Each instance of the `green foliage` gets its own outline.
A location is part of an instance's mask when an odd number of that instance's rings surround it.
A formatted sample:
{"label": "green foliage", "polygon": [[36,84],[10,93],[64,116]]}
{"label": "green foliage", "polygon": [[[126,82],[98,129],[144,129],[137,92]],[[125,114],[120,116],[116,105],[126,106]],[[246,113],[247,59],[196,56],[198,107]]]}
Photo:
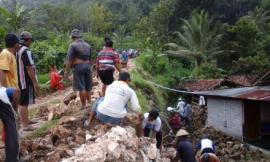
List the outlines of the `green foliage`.
{"label": "green foliage", "polygon": [[252,11],[248,12],[248,16],[247,17],[254,21],[256,25],[257,29],[259,29],[261,31],[267,31],[265,30],[269,29],[269,25],[268,24],[270,19],[269,12],[270,11],[267,11],[262,8],[256,7],[254,11]]}
{"label": "green foliage", "polygon": [[[5,8],[1,7],[0,8],[0,14],[4,17],[6,22],[7,22],[8,28],[10,32],[17,32],[20,27],[22,27],[23,21],[28,17],[28,13],[25,7],[26,6],[20,5],[17,3],[14,4],[14,8],[13,10],[9,10]],[[11,31],[9,28],[10,26],[12,29]]]}
{"label": "green foliage", "polygon": [[255,22],[245,18],[241,18],[236,24],[236,25],[232,27],[229,31],[230,33],[233,37],[232,42],[228,42],[232,44],[231,48],[235,51],[237,51],[242,54],[240,55],[245,55],[249,56],[250,55],[254,55],[256,52],[257,38],[259,31],[257,27],[256,26]]}
{"label": "green foliage", "polygon": [[[149,107],[152,106],[158,107],[160,108],[164,108],[166,104],[165,96],[164,94],[166,93],[163,93],[153,85],[149,83],[143,78],[142,78],[141,74],[137,73],[136,71],[132,71],[131,81],[132,80],[131,86],[135,89],[139,99],[140,103],[142,107],[143,111],[147,111],[154,107]],[[148,102],[151,100],[154,101],[154,105],[152,105]]]}
{"label": "green foliage", "polygon": [[113,39],[116,43],[117,42],[115,46],[114,47],[118,49],[123,50],[124,36],[125,38],[126,27],[124,26],[120,26],[118,30],[114,33],[113,34]]}
{"label": "green foliage", "polygon": [[113,29],[113,17],[112,13],[108,10],[102,5],[98,4],[94,4],[92,5],[91,5],[88,12],[89,14],[88,16],[90,24],[90,31],[98,35],[100,34],[104,34],[108,32]]}
{"label": "green foliage", "polygon": [[39,84],[44,84],[49,81],[49,74],[47,73],[45,74],[39,74],[38,76],[38,80]]}
{"label": "green foliage", "polygon": [[150,50],[143,51],[141,55],[137,60],[137,64],[141,70],[141,72],[145,71],[155,78],[151,78],[151,80],[153,79],[159,83],[168,86],[174,86],[178,81],[187,77],[190,71],[190,70],[183,68],[182,64],[176,60],[168,58],[165,54],[157,53],[149,49]]}
{"label": "green foliage", "polygon": [[217,67],[216,64],[212,63],[206,63],[204,64],[203,64],[199,67],[195,68],[192,72],[190,76],[190,78],[199,79],[197,78],[204,79],[210,79],[208,78],[214,79],[218,79],[224,77],[224,75],[225,71],[222,69]]}
{"label": "green foliage", "polygon": [[40,73],[45,73],[49,71],[51,65],[54,64],[59,68],[63,68],[64,66],[66,54],[68,47],[68,46],[70,39],[68,36],[64,35],[57,35],[59,36],[55,36],[52,38],[47,40],[39,41],[35,41],[31,47],[32,50],[34,54],[34,57],[36,61],[36,65],[39,72]]}
{"label": "green foliage", "polygon": [[177,57],[184,57],[189,58],[195,61],[195,67],[199,66],[203,63],[205,63],[210,59],[214,57],[214,56],[223,52],[218,45],[222,35],[218,33],[216,26],[213,26],[213,19],[209,18],[208,13],[202,11],[200,12],[194,11],[191,15],[190,20],[183,20],[183,24],[181,28],[183,30],[180,32],[175,32],[176,35],[179,39],[179,43],[169,43],[165,45],[170,49],[164,52],[168,54]]}
{"label": "green foliage", "polygon": [[270,68],[270,63],[269,58],[262,54],[259,54],[255,56],[249,56],[244,58],[242,57],[237,61],[233,61],[232,70],[231,68],[231,73],[236,74],[258,74],[260,75],[268,69]]}

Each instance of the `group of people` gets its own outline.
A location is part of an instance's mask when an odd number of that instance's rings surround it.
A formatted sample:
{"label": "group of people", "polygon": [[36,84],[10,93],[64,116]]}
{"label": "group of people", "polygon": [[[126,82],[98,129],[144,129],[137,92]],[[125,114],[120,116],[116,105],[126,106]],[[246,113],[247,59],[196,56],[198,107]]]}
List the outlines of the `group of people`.
{"label": "group of people", "polygon": [[1,108],[0,115],[3,125],[3,129],[2,133],[4,138],[6,154],[6,161],[13,162],[17,161],[19,144],[18,140],[17,123],[18,118],[16,113],[19,112],[20,120],[24,131],[31,131],[35,129],[32,125],[34,122],[29,120],[28,115],[28,105],[35,103],[35,96],[39,94],[39,87],[38,82],[36,78],[36,71],[34,62],[31,50],[29,48],[33,41],[32,35],[29,32],[25,31],[20,34],[19,38],[14,34],[7,34],[5,37],[5,44],[6,48],[1,51],[0,56],[0,106]]}
{"label": "group of people", "polygon": [[[31,131],[35,129],[31,124],[35,123],[28,119],[28,105],[35,103],[35,97],[40,91],[36,77],[36,70],[31,50],[29,48],[33,40],[32,35],[25,31],[20,34],[19,38],[14,34],[6,34],[5,39],[6,48],[0,54],[0,109],[0,118],[4,126],[5,140],[6,162],[16,162],[18,158],[19,147],[17,127],[17,112],[19,112],[22,126],[24,131]],[[95,62],[98,77],[103,84],[102,89],[101,98],[97,100],[91,110],[87,125],[93,125],[92,121],[94,117],[101,121],[102,123],[110,125],[122,125],[128,111],[128,105],[130,105],[131,110],[134,111],[137,117],[133,123],[135,123],[139,136],[150,136],[156,139],[156,146],[160,149],[162,145],[162,120],[160,119],[158,110],[153,109],[148,112],[143,114],[135,91],[129,86],[131,79],[129,72],[121,67],[119,55],[113,48],[113,41],[108,38],[104,38],[104,48],[99,52]],[[92,75],[92,67],[93,62],[91,58],[91,46],[81,38],[81,34],[78,29],[74,29],[71,33],[72,44],[70,44],[67,52],[66,63],[64,74],[64,78],[68,80],[70,68],[73,72],[73,89],[79,93],[82,109],[86,109],[87,102],[91,103]],[[188,133],[184,130],[180,129],[177,135],[177,145],[178,157],[184,162],[194,162],[194,154],[191,148],[191,144],[187,139]],[[201,142],[198,146],[201,152],[215,152],[214,148],[209,140]],[[117,69],[119,73],[118,81],[114,79],[114,73]]]}
{"label": "group of people", "polygon": [[[176,134],[176,147],[177,153],[176,160],[182,159],[181,160],[181,162],[198,162],[196,161],[203,162],[219,162],[219,160],[215,154],[216,154],[216,151],[214,143],[211,139],[210,140],[207,134],[204,135],[201,140],[197,142],[195,152],[194,151],[192,144],[189,138],[189,133],[184,129],[180,129]],[[198,156],[196,158],[196,152]]]}

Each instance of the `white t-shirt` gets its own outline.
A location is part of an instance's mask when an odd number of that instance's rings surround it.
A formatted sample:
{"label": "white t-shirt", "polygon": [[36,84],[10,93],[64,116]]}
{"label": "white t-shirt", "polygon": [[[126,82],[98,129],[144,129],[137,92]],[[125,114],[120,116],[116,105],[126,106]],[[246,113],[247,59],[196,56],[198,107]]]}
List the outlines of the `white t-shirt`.
{"label": "white t-shirt", "polygon": [[160,132],[161,126],[161,119],[159,117],[155,120],[150,122],[149,120],[148,122],[148,119],[149,113],[145,113],[144,115],[143,128],[144,130],[145,126],[147,128],[153,129],[158,132],[159,130]]}
{"label": "white t-shirt", "polygon": [[206,148],[212,148],[213,150],[213,141],[212,141],[209,139],[202,139],[201,142],[201,151]]}
{"label": "white t-shirt", "polygon": [[98,109],[99,112],[105,115],[117,118],[124,118],[127,112],[126,106],[129,101],[130,101],[131,105],[131,109],[134,111],[139,111],[140,107],[138,99],[136,94],[134,90],[129,87],[125,82],[119,81],[114,81],[112,84],[107,87],[105,94],[104,100],[99,104]]}
{"label": "white t-shirt", "polygon": [[184,109],[185,102],[182,100],[180,100],[177,105],[177,108],[180,114],[183,114],[185,110]]}
{"label": "white t-shirt", "polygon": [[200,96],[199,99],[199,104],[200,106],[204,106],[205,105],[205,101],[204,96]]}

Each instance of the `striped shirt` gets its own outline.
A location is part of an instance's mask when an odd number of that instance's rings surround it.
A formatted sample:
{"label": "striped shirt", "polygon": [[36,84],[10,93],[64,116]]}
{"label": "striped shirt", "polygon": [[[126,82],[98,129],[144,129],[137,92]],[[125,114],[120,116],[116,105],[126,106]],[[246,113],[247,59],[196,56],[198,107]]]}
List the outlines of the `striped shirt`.
{"label": "striped shirt", "polygon": [[33,84],[32,81],[29,76],[27,72],[27,67],[30,66],[34,67],[35,69],[34,62],[32,55],[32,53],[27,47],[23,45],[18,52],[16,57],[17,63],[17,69],[19,81],[19,87],[22,91],[23,90],[27,88],[28,88],[29,84],[31,85]]}
{"label": "striped shirt", "polygon": [[119,58],[119,54],[112,49],[113,48],[106,47],[106,48],[100,51],[97,57],[98,70],[115,70],[115,65],[119,63],[120,62]]}

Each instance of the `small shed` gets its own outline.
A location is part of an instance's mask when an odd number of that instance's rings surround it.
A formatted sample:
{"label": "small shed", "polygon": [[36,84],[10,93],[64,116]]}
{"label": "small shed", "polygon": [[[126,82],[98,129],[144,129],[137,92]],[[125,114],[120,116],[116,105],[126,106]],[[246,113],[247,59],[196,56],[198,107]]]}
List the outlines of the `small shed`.
{"label": "small shed", "polygon": [[207,97],[207,105],[208,109],[207,116],[207,123],[212,126],[216,129],[221,131],[229,135],[245,141],[259,140],[264,136],[270,136],[270,86],[256,86],[254,87],[248,87],[219,90],[205,91],[195,92],[196,95],[201,95]]}

